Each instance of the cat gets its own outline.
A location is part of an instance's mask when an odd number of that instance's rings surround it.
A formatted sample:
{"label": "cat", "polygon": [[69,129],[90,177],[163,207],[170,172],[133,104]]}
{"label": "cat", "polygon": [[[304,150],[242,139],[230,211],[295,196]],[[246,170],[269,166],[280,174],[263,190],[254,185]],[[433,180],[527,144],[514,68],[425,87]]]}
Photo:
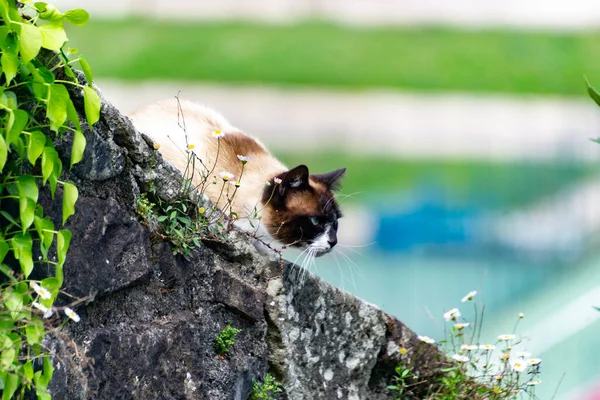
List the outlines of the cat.
{"label": "cat", "polygon": [[[253,233],[260,241],[254,245],[263,253],[269,252],[260,242],[269,243],[273,240],[287,246],[299,248],[317,257],[330,252],[337,243],[338,220],[342,215],[333,192],[339,189],[341,180],[345,173],[345,168],[322,174],[310,174],[307,166],[301,165],[288,169],[270,153],[260,141],[232,125],[219,113],[207,107],[191,102],[174,99],[159,102],[133,113],[130,117],[135,127],[158,144],[163,157],[181,171],[185,171],[188,163],[186,150],[193,151],[207,168],[215,171],[208,178],[211,182],[214,178],[218,183],[206,185],[205,194],[221,208],[227,207],[228,196],[222,194],[236,192],[229,209],[239,217],[235,224],[242,229]],[[196,186],[202,184],[202,177],[196,173],[193,182]],[[252,216],[256,211],[258,218],[251,221],[244,216]]]}

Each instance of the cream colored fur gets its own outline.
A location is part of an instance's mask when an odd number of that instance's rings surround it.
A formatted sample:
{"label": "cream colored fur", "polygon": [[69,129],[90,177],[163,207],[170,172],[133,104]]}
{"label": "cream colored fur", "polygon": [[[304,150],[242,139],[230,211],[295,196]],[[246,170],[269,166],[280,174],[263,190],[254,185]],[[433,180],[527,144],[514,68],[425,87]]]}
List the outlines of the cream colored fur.
{"label": "cream colored fur", "polygon": [[[229,134],[240,134],[252,138],[232,125],[219,113],[207,107],[182,100],[180,109],[176,99],[159,102],[136,112],[130,117],[137,129],[151,138],[160,145],[160,151],[165,159],[182,171],[186,170],[188,159],[186,151],[188,143],[194,145],[194,151],[206,166],[211,170],[216,163],[213,173],[209,178],[210,183],[216,178],[217,185],[209,184],[204,192],[215,203],[218,198],[224,183],[218,173],[225,171],[235,174],[236,180],[240,177],[242,164],[231,149],[226,148],[223,139],[217,155],[219,141],[211,134],[217,129]],[[275,176],[287,171],[286,167],[268,152],[262,143],[253,137],[252,139],[263,151],[249,151],[240,155],[253,157],[245,166],[241,182],[234,199],[232,208],[239,216],[242,227],[248,230],[250,226],[244,223],[244,217],[250,216],[255,208],[259,210],[262,208],[260,203],[266,182]],[[200,173],[195,173],[194,183],[198,185],[202,183]],[[227,182],[225,188],[231,196],[235,188]],[[222,208],[226,203],[226,196],[221,196],[218,206]],[[197,165],[196,170],[200,171],[204,168]],[[185,132],[183,128],[185,122]]]}

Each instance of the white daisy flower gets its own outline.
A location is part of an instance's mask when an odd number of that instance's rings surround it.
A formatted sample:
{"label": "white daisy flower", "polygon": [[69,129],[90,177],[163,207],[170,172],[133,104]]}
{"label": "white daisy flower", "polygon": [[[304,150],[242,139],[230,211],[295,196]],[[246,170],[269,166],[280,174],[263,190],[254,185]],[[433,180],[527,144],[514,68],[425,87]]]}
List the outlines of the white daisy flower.
{"label": "white daisy flower", "polygon": [[47,313],[49,310],[47,307],[41,304],[36,301],[35,300],[32,304],[33,307],[43,312],[43,313]]}
{"label": "white daisy flower", "polygon": [[452,309],[448,311],[449,312],[444,313],[444,319],[447,321],[453,320],[454,321],[461,316],[461,314],[457,307]]}
{"label": "white daisy flower", "polygon": [[187,149],[189,150],[193,150],[195,149],[195,145],[190,143],[189,145],[188,143]]}
{"label": "white daisy flower", "polygon": [[239,181],[230,181],[230,184],[236,187],[237,188],[241,186],[241,182]]}
{"label": "white daisy flower", "polygon": [[435,340],[427,336],[423,336],[419,335],[418,338],[420,340],[423,342],[430,344],[436,343],[435,342]]}
{"label": "white daisy flower", "polygon": [[76,322],[79,322],[81,317],[70,308],[69,309],[68,307],[64,309],[64,313],[71,319]]}
{"label": "white daisy flower", "polygon": [[477,291],[471,291],[464,297],[463,297],[461,301],[464,302],[468,301],[472,301],[474,297],[477,293]]}
{"label": "white daisy flower", "polygon": [[504,334],[506,335],[502,335],[498,336],[498,340],[501,341],[505,341],[514,340],[516,337],[516,335],[512,334]]}
{"label": "white daisy flower", "polygon": [[277,186],[277,184],[281,184],[282,183],[282,179],[278,178],[274,178],[274,182]]}
{"label": "white daisy flower", "polygon": [[513,371],[519,372],[523,372],[527,367],[528,366],[527,363],[522,360],[518,359],[517,360],[513,360],[511,363],[511,367]]}
{"label": "white daisy flower", "polygon": [[221,138],[225,136],[225,132],[221,130],[216,130],[212,132],[212,136],[215,138]]}
{"label": "white daisy flower", "polygon": [[235,177],[234,174],[226,171],[222,171],[224,172],[220,172],[220,174],[221,178],[225,181],[231,180]]}
{"label": "white daisy flower", "polygon": [[44,313],[43,318],[46,319],[51,317],[53,313],[52,309],[49,309]]}
{"label": "white daisy flower", "polygon": [[491,344],[484,344],[479,346],[479,349],[486,351],[493,350],[497,347],[496,346]]}
{"label": "white daisy flower", "polygon": [[237,155],[237,158],[244,164],[251,160],[253,158],[249,156]]}
{"label": "white daisy flower", "polygon": [[456,329],[461,330],[470,325],[470,323],[456,323],[455,326]]}
{"label": "white daisy flower", "polygon": [[530,358],[532,359],[528,359],[527,362],[528,365],[533,366],[540,364],[542,361],[541,359],[537,358]]}
{"label": "white daisy flower", "polygon": [[453,356],[452,354],[452,359],[459,362],[467,362],[469,361],[469,357],[463,355],[455,354]]}
{"label": "white daisy flower", "polygon": [[528,386],[531,386],[540,384],[542,382],[541,379],[533,379],[535,380],[531,380],[525,384]]}
{"label": "white daisy flower", "polygon": [[30,285],[30,286],[42,299],[46,300],[51,298],[52,297],[51,292],[36,283],[32,281],[31,280]]}
{"label": "white daisy flower", "polygon": [[464,344],[462,345],[461,346],[461,350],[471,351],[479,349],[477,345],[472,345]]}
{"label": "white daisy flower", "polygon": [[525,315],[524,314],[522,311],[520,314],[519,312],[519,318],[522,319],[523,319]]}

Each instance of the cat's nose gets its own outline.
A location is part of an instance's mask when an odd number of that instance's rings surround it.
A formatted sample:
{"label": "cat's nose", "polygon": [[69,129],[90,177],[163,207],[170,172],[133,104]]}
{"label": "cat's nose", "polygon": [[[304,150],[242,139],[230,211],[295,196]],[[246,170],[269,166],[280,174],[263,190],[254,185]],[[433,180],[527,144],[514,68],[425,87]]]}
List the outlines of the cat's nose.
{"label": "cat's nose", "polygon": [[333,248],[337,243],[337,237],[332,237],[334,238],[329,238],[328,241],[329,246],[330,244],[330,248]]}

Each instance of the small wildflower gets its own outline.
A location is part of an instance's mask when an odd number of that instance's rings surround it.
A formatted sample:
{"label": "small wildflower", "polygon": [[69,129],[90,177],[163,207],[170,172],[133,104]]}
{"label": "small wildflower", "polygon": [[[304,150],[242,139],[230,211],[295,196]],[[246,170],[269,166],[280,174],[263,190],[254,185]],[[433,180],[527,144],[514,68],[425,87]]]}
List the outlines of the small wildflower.
{"label": "small wildflower", "polygon": [[32,306],[41,311],[44,313],[47,313],[49,309],[45,306],[35,301],[32,304]]}
{"label": "small wildflower", "polygon": [[477,345],[472,345],[464,344],[462,345],[461,346],[461,350],[471,351],[479,349]]}
{"label": "small wildflower", "polygon": [[505,341],[514,340],[516,337],[516,335],[512,334],[504,334],[506,335],[502,335],[498,336],[498,340],[501,341]]}
{"label": "small wildflower", "polygon": [[200,215],[201,214],[204,214],[205,210],[205,209],[204,207],[200,207],[198,211]]}
{"label": "small wildflower", "polygon": [[252,159],[252,157],[240,155],[237,155],[237,158],[243,163],[241,164],[245,164]]}
{"label": "small wildflower", "polygon": [[496,375],[494,378],[499,381],[503,379],[503,376],[499,374],[500,375]]}
{"label": "small wildflower", "polygon": [[266,181],[265,184],[265,186],[269,187],[270,185],[271,187],[271,183],[268,181]]}
{"label": "small wildflower", "polygon": [[532,386],[537,385],[541,383],[541,379],[533,379],[535,380],[531,380],[525,384],[528,386]]}
{"label": "small wildflower", "polygon": [[419,335],[418,338],[420,340],[423,342],[430,344],[436,343],[435,342],[435,340],[427,336],[423,336]]}
{"label": "small wildflower", "polygon": [[494,393],[496,394],[500,394],[502,393],[502,389],[498,387],[494,387],[493,390]]}
{"label": "small wildflower", "polygon": [[220,175],[223,180],[226,181],[230,180],[234,178],[234,174],[226,171],[222,171],[224,172],[220,172]]}
{"label": "small wildflower", "polygon": [[189,150],[193,150],[195,149],[195,145],[193,144],[188,144],[187,149]]}
{"label": "small wildflower", "polygon": [[524,351],[516,353],[517,357],[522,358],[526,358],[531,357],[531,353]]}
{"label": "small wildflower", "polygon": [[508,352],[504,353],[500,356],[501,361],[502,360],[505,361],[509,360],[510,356],[510,353]]}
{"label": "small wildflower", "polygon": [[451,357],[456,361],[461,362],[467,362],[469,361],[469,357],[463,355],[455,354]]}
{"label": "small wildflower", "polygon": [[52,310],[53,309],[49,309],[43,314],[43,318],[46,319],[51,317],[53,313]]}
{"label": "small wildflower", "polygon": [[519,318],[522,319],[523,319],[525,315],[524,314],[522,311],[520,314],[519,312]]}
{"label": "small wildflower", "polygon": [[224,132],[221,130],[216,130],[212,132],[212,136],[215,138],[223,138],[221,137],[225,136],[225,132]]}
{"label": "small wildflower", "polygon": [[456,323],[455,326],[456,329],[461,330],[470,325],[469,323]]}
{"label": "small wildflower", "polygon": [[451,320],[456,321],[457,318],[461,316],[461,314],[457,307],[452,309],[448,311],[449,312],[444,313],[444,318],[446,321],[450,321]]}
{"label": "small wildflower", "polygon": [[236,188],[240,187],[241,183],[240,181],[230,181],[230,184],[236,187]]}
{"label": "small wildflower", "polygon": [[511,362],[511,366],[512,370],[518,372],[522,372],[526,369],[527,365],[524,361],[520,360],[513,360],[515,361]]}
{"label": "small wildflower", "polygon": [[527,362],[528,365],[533,366],[540,364],[542,361],[541,359],[537,358],[530,358],[532,359],[528,359]]}
{"label": "small wildflower", "polygon": [[399,350],[399,351],[401,355],[405,355],[407,353],[407,349],[405,347],[401,347]]}
{"label": "small wildflower", "polygon": [[474,297],[477,293],[477,291],[471,291],[464,297],[463,297],[461,301],[464,302],[468,301],[472,301]]}
{"label": "small wildflower", "polygon": [[282,183],[282,179],[278,178],[274,178],[274,183],[277,185]]}
{"label": "small wildflower", "polygon": [[46,300],[51,298],[52,296],[50,292],[36,283],[32,281],[31,280],[30,285],[30,286],[42,299]]}
{"label": "small wildflower", "polygon": [[81,317],[70,308],[69,309],[68,307],[64,309],[64,313],[71,319],[76,322],[79,322]]}
{"label": "small wildflower", "polygon": [[479,345],[479,349],[486,351],[490,350],[494,350],[496,347],[495,345],[489,344]]}
{"label": "small wildflower", "polygon": [[160,146],[160,144],[158,143],[154,143],[153,147],[155,151],[156,150],[159,150]]}

